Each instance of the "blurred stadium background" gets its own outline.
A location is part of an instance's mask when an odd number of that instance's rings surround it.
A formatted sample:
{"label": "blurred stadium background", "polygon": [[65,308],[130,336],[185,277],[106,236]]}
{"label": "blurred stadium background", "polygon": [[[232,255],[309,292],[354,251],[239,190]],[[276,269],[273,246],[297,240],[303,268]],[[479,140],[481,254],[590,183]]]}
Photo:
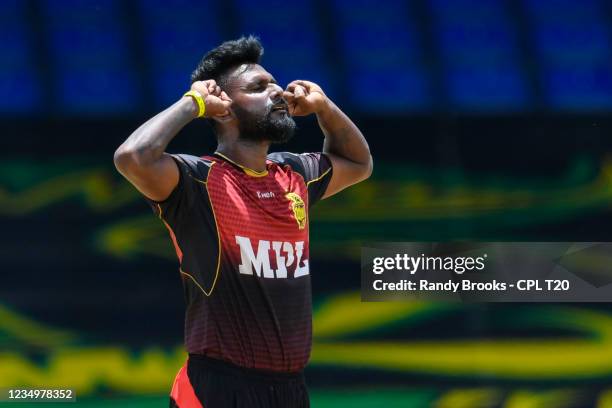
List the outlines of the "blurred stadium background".
{"label": "blurred stadium background", "polygon": [[[181,347],[183,302],[177,266],[166,231],[135,191],[116,173],[111,162],[114,149],[146,118],[176,100],[189,86],[189,75],[205,51],[222,41],[253,32],[261,37],[266,49],[263,63],[283,85],[297,77],[316,81],[365,130],[376,164],[372,179],[316,206],[311,217],[315,327],[312,361],[307,373],[315,407],[506,407],[511,408],[612,407],[612,306],[607,304],[507,304],[359,303],[359,250],[362,242],[428,240],[612,241],[612,0],[297,0],[293,1],[81,0],[0,0],[0,217],[2,221],[0,292],[0,387],[73,387],[82,406],[165,406],[172,379],[185,358]],[[171,146],[171,151],[205,154],[215,146],[207,125],[193,122]],[[319,150],[322,140],[312,117],[299,121],[300,133],[287,149],[296,151]]]}

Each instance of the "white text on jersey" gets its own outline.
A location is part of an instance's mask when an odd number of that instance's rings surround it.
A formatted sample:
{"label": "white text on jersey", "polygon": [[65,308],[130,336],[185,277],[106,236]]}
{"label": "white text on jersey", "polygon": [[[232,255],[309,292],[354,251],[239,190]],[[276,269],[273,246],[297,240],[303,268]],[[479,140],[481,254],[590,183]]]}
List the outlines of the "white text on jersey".
{"label": "white text on jersey", "polygon": [[[235,236],[236,242],[240,248],[241,260],[239,267],[240,274],[253,275],[253,270],[258,277],[271,278],[287,278],[288,273],[286,269],[295,263],[293,278],[309,275],[309,261],[306,259],[302,260],[304,248],[304,241],[298,241],[293,244],[289,242],[260,240],[257,247],[257,253],[256,255],[251,244],[251,240],[247,237]],[[270,250],[274,252],[277,268],[275,271],[270,267]]]}
{"label": "white text on jersey", "polygon": [[261,199],[274,198],[275,196],[273,192],[263,192],[257,191],[257,197]]}

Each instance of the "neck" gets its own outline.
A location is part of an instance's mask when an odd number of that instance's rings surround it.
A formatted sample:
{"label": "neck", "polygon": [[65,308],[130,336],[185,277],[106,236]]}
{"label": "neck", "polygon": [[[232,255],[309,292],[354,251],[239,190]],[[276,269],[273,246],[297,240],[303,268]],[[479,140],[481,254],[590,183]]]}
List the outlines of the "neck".
{"label": "neck", "polygon": [[259,142],[236,140],[231,143],[219,143],[216,150],[219,153],[225,156],[234,162],[249,169],[251,169],[257,172],[262,172],[266,170],[266,159],[270,143],[266,141]]}

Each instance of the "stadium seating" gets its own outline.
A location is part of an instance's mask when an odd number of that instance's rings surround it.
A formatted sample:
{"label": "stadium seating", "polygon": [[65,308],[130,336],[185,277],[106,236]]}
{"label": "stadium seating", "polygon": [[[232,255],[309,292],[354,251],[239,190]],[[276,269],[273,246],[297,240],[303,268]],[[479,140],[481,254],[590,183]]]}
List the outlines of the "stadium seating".
{"label": "stadium seating", "polygon": [[514,3],[485,0],[415,0],[397,1],[331,0],[263,1],[233,0],[221,6],[212,0],[192,1],[135,0],[127,3],[117,0],[1,0],[0,5],[0,115],[39,113],[73,116],[124,116],[157,110],[176,100],[189,84],[189,75],[205,52],[224,39],[252,33],[261,37],[266,50],[264,62],[282,86],[297,77],[320,83],[330,96],[350,110],[382,115],[452,112],[489,114],[530,112],[536,109],[558,112],[612,111],[612,53],[609,4],[604,0],[524,0]]}

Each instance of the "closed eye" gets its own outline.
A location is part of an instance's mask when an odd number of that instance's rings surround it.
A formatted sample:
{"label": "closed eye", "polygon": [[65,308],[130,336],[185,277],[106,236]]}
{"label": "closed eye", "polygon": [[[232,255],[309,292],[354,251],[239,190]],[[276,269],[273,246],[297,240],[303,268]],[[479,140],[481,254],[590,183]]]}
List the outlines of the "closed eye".
{"label": "closed eye", "polygon": [[262,92],[266,90],[270,84],[277,84],[276,80],[273,78],[264,78],[260,77],[255,80],[251,85],[249,85],[247,89],[252,92]]}
{"label": "closed eye", "polygon": [[258,81],[257,83],[252,85],[248,87],[249,90],[253,92],[261,92],[267,89],[267,83],[264,81]]}

